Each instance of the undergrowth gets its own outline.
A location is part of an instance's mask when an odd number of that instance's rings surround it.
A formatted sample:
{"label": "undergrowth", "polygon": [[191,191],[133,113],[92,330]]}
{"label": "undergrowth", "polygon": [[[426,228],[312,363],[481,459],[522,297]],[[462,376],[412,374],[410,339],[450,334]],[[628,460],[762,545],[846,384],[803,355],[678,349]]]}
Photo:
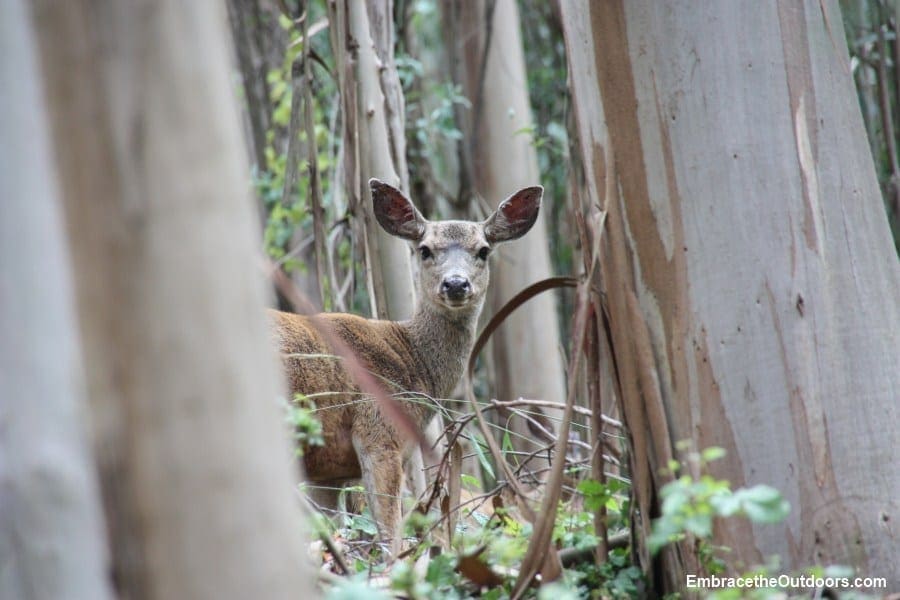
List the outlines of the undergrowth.
{"label": "undergrowth", "polygon": [[[480,479],[470,474],[458,473],[461,495],[456,506],[448,506],[449,474],[449,451],[423,499],[406,498],[404,542],[400,555],[392,558],[387,546],[378,541],[376,526],[365,503],[361,485],[342,489],[337,510],[313,511],[314,539],[310,552],[319,565],[320,579],[327,598],[334,600],[391,598],[504,599],[514,597],[514,586],[534,530],[502,484],[485,490]],[[660,489],[660,515],[652,521],[651,534],[641,541],[656,558],[676,543],[696,549],[700,576],[756,578],[756,582],[776,581],[776,585],[737,589],[692,589],[689,594],[719,599],[809,597],[808,591],[786,586],[822,583],[853,575],[842,567],[815,567],[794,572],[782,572],[775,556],[764,565],[742,568],[729,558],[729,549],[714,544],[712,539],[717,520],[746,519],[755,524],[780,524],[791,507],[776,489],[763,485],[733,489],[728,482],[711,476],[709,465],[725,456],[721,448],[708,448],[697,453],[680,444],[684,460],[667,465],[668,483]],[[632,491],[625,469],[611,468],[602,482],[589,476],[589,471],[572,461],[567,473],[567,491],[553,516],[552,548],[563,564],[562,576],[552,582],[542,582],[540,577],[518,597],[542,600],[643,598],[649,596],[653,584],[635,562],[631,525]],[[303,444],[317,443],[315,408],[301,397],[288,411],[289,422],[300,427]],[[478,444],[478,435],[463,430],[460,434]],[[540,500],[542,488],[533,488],[534,501]],[[490,463],[488,453],[480,452],[478,460]],[[603,517],[603,528],[595,527],[596,519]],[[462,425],[472,421],[459,416]],[[449,524],[454,515],[452,535]]]}

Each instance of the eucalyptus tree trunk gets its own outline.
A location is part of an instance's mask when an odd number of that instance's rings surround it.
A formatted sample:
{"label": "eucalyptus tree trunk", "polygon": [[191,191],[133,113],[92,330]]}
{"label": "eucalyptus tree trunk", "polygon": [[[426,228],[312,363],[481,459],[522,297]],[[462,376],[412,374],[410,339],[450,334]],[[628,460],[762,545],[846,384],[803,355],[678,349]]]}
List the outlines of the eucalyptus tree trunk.
{"label": "eucalyptus tree trunk", "polygon": [[285,598],[312,595],[314,587],[304,560],[302,527],[294,493],[296,465],[291,461],[286,428],[276,403],[279,376],[264,317],[252,204],[246,193],[248,178],[227,61],[224,7],[209,3],[155,2],[101,3],[85,0],[62,2],[35,1],[32,27],[39,39],[46,93],[72,251],[97,457],[114,561],[112,575],[122,598]]}
{"label": "eucalyptus tree trunk", "polygon": [[86,434],[84,386],[72,287],[59,208],[59,195],[48,136],[48,123],[39,81],[37,49],[24,1],[12,0],[0,4],[0,149],[0,332],[0,491],[0,597],[13,599],[68,598],[110,598],[107,574],[107,557],[99,493]]}
{"label": "eucalyptus tree trunk", "polygon": [[366,271],[373,316],[380,318],[402,319],[411,317],[414,309],[414,294],[411,267],[411,249],[407,243],[389,235],[379,227],[373,216],[368,180],[375,177],[408,192],[408,175],[406,171],[402,101],[393,55],[392,4],[389,0],[367,3],[360,0],[339,0],[329,3],[329,20],[342,103],[344,152],[343,157],[344,178],[352,210],[364,225],[357,231],[365,238]]}
{"label": "eucalyptus tree trunk", "polygon": [[[900,507],[900,368],[900,276],[850,74],[840,14],[835,2],[728,3],[592,2],[561,2],[579,135],[590,200],[608,209],[603,268],[624,412],[633,445],[632,464],[639,530],[646,534],[663,478],[658,472],[674,453],[674,441],[688,439],[698,448],[720,446],[728,457],[709,466],[712,474],[739,486],[764,483],[780,489],[793,508],[783,525],[753,525],[737,518],[716,524],[714,542],[730,547],[729,564],[758,564],[777,553],[785,570],[816,564],[850,564],[864,576],[886,576],[889,590],[900,588],[900,537],[891,531]],[[686,544],[661,561],[670,588],[683,587],[685,572],[698,572],[695,560]],[[604,197],[608,177],[615,178],[611,196]]]}
{"label": "eucalyptus tree trunk", "polygon": [[[513,0],[451,2],[445,7],[452,31],[449,41],[454,77],[462,86],[473,107],[464,114],[465,147],[462,165],[468,175],[460,177],[463,182],[470,181],[474,192],[488,201],[493,209],[510,194],[523,187],[541,183],[541,177],[531,136],[524,132],[533,126],[517,7]],[[528,302],[509,317],[492,338],[496,396],[504,401],[521,397],[562,402],[565,397],[565,378],[555,301],[552,295],[542,294]],[[491,304],[495,311],[528,285],[552,275],[544,214],[524,239],[498,248],[492,261]],[[510,424],[516,433],[514,444],[518,450],[530,452],[547,443],[546,437],[535,425],[515,416]],[[540,416],[537,422],[551,433],[555,430],[554,422]]]}

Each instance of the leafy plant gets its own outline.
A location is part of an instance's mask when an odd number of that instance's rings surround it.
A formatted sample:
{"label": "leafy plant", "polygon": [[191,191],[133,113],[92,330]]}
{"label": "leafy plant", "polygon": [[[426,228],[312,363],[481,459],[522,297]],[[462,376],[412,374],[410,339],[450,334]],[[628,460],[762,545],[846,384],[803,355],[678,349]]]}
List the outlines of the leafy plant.
{"label": "leafy plant", "polygon": [[313,446],[322,446],[324,441],[321,421],[315,415],[315,406],[311,400],[302,394],[295,394],[294,402],[286,406],[286,415],[288,423],[292,426],[296,443],[296,451],[297,455],[302,457],[304,447]]}
{"label": "leafy plant", "polygon": [[[663,486],[660,492],[662,515],[653,522],[652,532],[647,541],[651,552],[656,553],[667,544],[683,540],[689,533],[700,540],[699,558],[710,573],[722,572],[723,564],[715,555],[715,548],[709,545],[708,541],[712,536],[714,519],[743,516],[756,523],[778,523],[786,517],[790,508],[789,504],[776,489],[763,485],[731,491],[729,481],[716,479],[707,473],[696,477],[685,474]],[[725,456],[723,448],[711,447],[700,453],[690,453],[688,460],[704,470],[709,463]],[[683,466],[674,461],[668,467],[675,473]]]}

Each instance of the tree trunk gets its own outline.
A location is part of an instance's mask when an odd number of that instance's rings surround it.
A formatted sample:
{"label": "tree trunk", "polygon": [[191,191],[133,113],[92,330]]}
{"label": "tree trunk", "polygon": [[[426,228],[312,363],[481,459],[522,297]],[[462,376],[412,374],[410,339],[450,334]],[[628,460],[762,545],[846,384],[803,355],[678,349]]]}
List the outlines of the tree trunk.
{"label": "tree trunk", "polygon": [[293,490],[297,465],[291,463],[285,427],[274,400],[283,392],[265,325],[262,287],[255,259],[254,219],[227,59],[224,8],[208,3],[153,2],[105,3],[36,1],[33,26],[38,36],[73,257],[95,429],[95,443],[114,559],[114,577],[122,598],[288,598],[313,594],[313,585],[303,558],[303,534]]}
{"label": "tree trunk", "polygon": [[246,104],[251,155],[256,166],[261,171],[267,170],[267,162],[265,154],[267,132],[271,127],[272,110],[267,75],[270,67],[264,50],[257,42],[261,39],[260,32],[264,31],[261,8],[258,0],[228,0],[227,5],[235,53],[242,79],[244,100]]}
{"label": "tree trunk", "polygon": [[74,298],[68,268],[44,104],[38,78],[36,48],[24,1],[14,0],[0,4],[0,103],[0,259],[0,403],[0,598],[109,598],[110,591],[106,577],[107,558],[99,493],[84,428],[84,391],[73,302]]}
{"label": "tree trunk", "polygon": [[[228,0],[227,5],[229,21],[234,48],[232,53],[241,76],[242,92],[241,96],[246,108],[242,113],[244,123],[245,139],[251,163],[260,174],[269,169],[266,148],[270,145],[277,153],[286,151],[288,131],[284,128],[273,125],[273,108],[268,76],[271,71],[281,67],[289,41],[287,33],[279,24],[280,11],[274,2],[263,0]],[[256,197],[261,227],[265,227],[269,212],[262,198]]]}
{"label": "tree trunk", "polygon": [[[406,171],[405,156],[397,150],[403,147],[402,139],[396,139],[396,131],[403,132],[403,114],[386,103],[386,93],[395,103],[397,90],[383,88],[384,83],[396,80],[396,68],[393,62],[392,41],[383,40],[383,33],[374,35],[369,15],[370,11],[381,16],[375,26],[384,28],[391,17],[390,2],[377,2],[367,10],[367,4],[358,0],[340,0],[329,4],[335,62],[342,71],[338,76],[344,119],[344,150],[346,186],[353,200],[352,206],[364,224],[367,273],[373,316],[395,319],[409,318],[413,315],[414,295],[409,244],[389,235],[379,227],[372,212],[368,178],[375,177],[408,192],[408,175]],[[383,41],[380,57],[374,39]],[[384,71],[395,71],[392,77]],[[396,156],[403,156],[402,162],[398,162]]]}
{"label": "tree trunk", "polygon": [[[732,548],[729,563],[753,565],[776,553],[787,570],[815,564],[850,564],[864,576],[886,576],[889,590],[900,588],[900,537],[892,524],[900,510],[900,405],[900,277],[851,78],[837,3],[707,3],[689,6],[646,1],[589,3],[583,0],[561,3],[577,121],[591,201],[609,209],[603,263],[624,412],[632,439],[635,499],[644,524],[656,509],[653,495],[664,482],[657,471],[673,453],[673,441],[689,438],[697,448],[721,446],[728,457],[711,466],[712,474],[739,486],[764,482],[781,490],[793,508],[783,525],[753,525],[736,518],[717,524],[714,542]],[[684,571],[697,568],[684,546],[680,558],[671,552],[665,566],[669,588],[684,586]],[[604,198],[606,177],[616,177],[613,197]]]}
{"label": "tree trunk", "polygon": [[[510,194],[523,187],[538,184],[541,180],[531,136],[522,130],[533,126],[517,8],[514,0],[490,0],[490,2],[459,2],[448,5],[447,10],[457,18],[451,52],[453,63],[461,72],[454,73],[473,105],[464,124],[468,158],[461,162],[471,169],[470,179],[476,192],[495,208]],[[495,376],[495,393],[502,401],[522,397],[562,402],[565,397],[565,379],[554,296],[542,294],[527,303],[509,317],[492,337]],[[541,218],[525,239],[498,248],[493,261],[491,301],[494,312],[526,286],[552,275],[545,219],[547,198]],[[510,423],[516,434],[514,441],[517,450],[529,452],[548,443],[537,428],[516,417]],[[551,432],[556,431],[553,422],[539,417],[540,424]]]}

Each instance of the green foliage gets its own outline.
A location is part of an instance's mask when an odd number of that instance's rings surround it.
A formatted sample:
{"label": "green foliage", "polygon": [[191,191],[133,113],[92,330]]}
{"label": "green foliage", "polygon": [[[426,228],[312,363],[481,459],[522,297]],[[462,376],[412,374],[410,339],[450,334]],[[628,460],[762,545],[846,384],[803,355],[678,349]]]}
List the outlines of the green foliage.
{"label": "green foliage", "polygon": [[393,600],[394,596],[385,591],[374,589],[369,586],[364,576],[360,576],[345,580],[342,584],[331,587],[325,595],[326,600]]}
{"label": "green foliage", "polygon": [[[667,544],[681,540],[689,533],[700,540],[700,557],[711,572],[718,572],[722,567],[713,550],[706,543],[712,536],[714,519],[738,516],[746,517],[756,523],[778,523],[786,517],[790,509],[789,504],[776,489],[763,485],[731,491],[729,481],[717,479],[706,473],[696,477],[685,474],[663,486],[660,492],[662,501],[660,518],[654,520],[652,532],[647,541],[652,552],[656,553]],[[724,451],[720,448],[709,448],[700,453],[692,453],[688,460],[703,469],[711,462],[724,457]],[[677,462],[668,466],[674,473],[681,468]]]}
{"label": "green foliage", "polygon": [[611,479],[604,483],[591,479],[585,479],[578,484],[577,489],[583,495],[585,508],[590,511],[596,511],[605,505],[608,511],[615,512],[621,512],[624,500],[622,494],[627,492],[627,485],[618,479]]}
{"label": "green foliage", "polygon": [[[725,578],[728,566],[721,556],[728,552],[727,548],[714,546],[710,543],[714,519],[719,518],[746,518],[757,524],[772,524],[782,522],[791,508],[780,492],[769,486],[759,485],[732,491],[727,481],[716,479],[706,473],[696,477],[684,474],[663,487],[660,494],[662,499],[661,516],[653,522],[652,532],[647,541],[652,552],[656,553],[667,544],[679,541],[690,535],[695,537],[699,561],[705,573],[696,575]],[[734,579],[756,579],[754,585],[721,587],[709,590],[705,597],[720,600],[729,600],[741,598],[784,598],[786,593],[795,594],[816,581],[831,578],[852,578],[853,572],[845,567],[836,566],[826,567],[816,566],[786,575],[780,572],[777,557],[772,557],[767,565],[758,566]],[[714,447],[688,455],[687,462],[703,470],[712,462],[726,456],[723,449]],[[683,467],[676,463],[669,466],[674,473]]]}
{"label": "green foliage", "polygon": [[457,569],[457,557],[447,554],[443,554],[435,557],[429,561],[424,577],[417,577],[411,565],[405,562],[398,563],[392,571],[391,576],[391,588],[403,593],[410,598],[417,599],[438,598],[465,598],[465,581]]}
{"label": "green foliage", "polygon": [[589,589],[598,589],[602,591],[599,597],[607,596],[613,598],[632,598],[637,597],[644,578],[640,569],[630,563],[630,557],[626,548],[612,550],[609,554],[607,562],[596,567],[585,569],[584,579]]}
{"label": "green foliage", "polygon": [[[440,173],[447,173],[443,148],[462,139],[463,134],[457,126],[456,113],[458,108],[471,108],[470,100],[462,93],[461,87],[450,82],[437,80],[423,72],[422,62],[399,50],[395,60],[405,99],[405,131],[407,143],[407,159],[411,182],[425,178],[425,169]],[[431,214],[431,218],[438,218],[438,214]]]}
{"label": "green foliage", "polygon": [[561,504],[553,532],[552,539],[558,547],[571,548],[578,550],[588,549],[596,546],[599,540],[594,531],[594,516],[591,512],[583,511],[569,511]]}
{"label": "green foliage", "polygon": [[462,488],[471,491],[477,491],[481,489],[481,485],[477,478],[473,476],[463,473],[461,476]]}
{"label": "green foliage", "polygon": [[[410,529],[425,535],[424,543],[406,559],[394,562],[389,568],[389,588],[394,593],[411,599],[440,598],[509,598],[521,563],[532,536],[532,524],[519,520],[512,512],[499,507],[490,515],[468,505],[461,511],[454,549],[421,560],[429,545],[428,536],[438,517],[431,515],[417,515],[411,519]],[[525,598],[619,598],[636,597],[643,586],[640,569],[631,566],[628,549],[620,548],[610,552],[608,563],[598,566],[590,562],[571,566],[560,581],[527,591]],[[585,508],[586,497],[576,496],[559,505],[553,536],[558,547],[590,548],[597,542],[593,530],[593,512]],[[331,588],[327,598],[362,598],[367,591],[378,597],[387,592],[367,588],[360,577],[364,574],[385,573],[387,564],[378,550],[371,554],[359,556],[347,562],[359,575],[347,578]],[[334,534],[344,540],[370,539],[377,534],[367,510],[362,516],[348,515]],[[611,485],[585,485],[594,501],[605,497],[608,508],[623,507],[620,496],[626,489],[618,483]],[[493,586],[480,587],[471,580],[472,572],[488,572],[498,583]]]}
{"label": "green foliage", "polygon": [[472,445],[476,453],[480,466],[483,471],[491,481],[495,480],[496,478],[491,462],[487,456],[488,448],[487,443],[479,432],[472,435],[473,444]]}
{"label": "green foliage", "polygon": [[350,540],[359,537],[362,537],[357,534],[363,534],[367,536],[373,537],[377,535],[377,527],[370,511],[366,510],[361,514],[357,515],[355,514],[350,516],[350,521],[348,529],[355,534],[350,536]]}
{"label": "green foliage", "polygon": [[[498,600],[509,598],[519,568],[532,536],[532,526],[501,507],[490,517],[471,507],[462,509],[454,549],[420,560],[429,544],[427,537],[438,516],[418,515],[411,529],[425,534],[424,543],[408,559],[396,561],[389,569],[389,585],[392,592],[406,598],[490,598]],[[776,523],[786,517],[788,505],[777,491],[767,486],[757,486],[731,491],[727,482],[704,474],[695,478],[683,475],[662,489],[662,517],[654,522],[650,542],[656,552],[663,545],[680,539],[689,534],[697,537],[700,560],[706,575],[725,577],[726,565],[717,555],[724,550],[709,543],[714,518],[748,518],[759,523]],[[631,550],[625,546],[609,550],[606,561],[600,564],[589,561],[568,566],[560,580],[528,590],[524,597],[542,599],[585,598],[637,598],[645,596],[650,585],[639,568],[631,563]],[[601,483],[587,478],[577,485],[579,494],[558,505],[552,541],[556,547],[577,550],[594,548],[597,542],[593,520],[598,508],[606,508],[610,522],[627,523],[629,486],[616,479]],[[780,573],[777,559],[743,573],[742,578],[764,577],[794,585],[800,578],[853,577],[853,572],[842,567],[812,567],[786,575]],[[704,596],[718,600],[783,597],[798,590],[784,583],[772,587],[706,590]],[[375,525],[365,510],[362,516],[350,516],[339,533],[345,540],[366,539],[375,536]],[[328,597],[347,598],[363,597],[366,591],[380,598],[386,592],[364,587],[361,579],[351,577],[331,589]],[[352,564],[359,575],[386,572],[386,563],[377,561],[382,555],[377,551],[367,557],[357,558]],[[709,463],[722,458],[725,452],[717,447],[688,455],[687,463],[706,469]],[[470,578],[473,569],[488,573],[498,581],[495,586],[478,587]],[[674,463],[670,468],[680,470],[685,467]],[[475,569],[471,562],[474,558],[481,565]]]}
{"label": "green foliage", "polygon": [[[263,243],[266,254],[289,273],[296,271],[305,272],[307,267],[297,245],[306,245],[312,234],[312,217],[309,202],[310,195],[309,166],[310,158],[307,154],[307,133],[300,118],[301,127],[296,131],[290,130],[292,106],[303,110],[302,102],[296,103],[293,98],[292,71],[294,64],[301,61],[304,48],[302,26],[280,13],[276,25],[286,33],[287,43],[280,65],[266,73],[265,79],[269,92],[270,129],[266,132],[265,165],[255,165],[253,172],[253,186],[265,212]],[[337,140],[327,124],[334,122],[336,87],[331,75],[313,60],[313,81],[311,86],[314,128],[318,152],[314,160],[320,174],[319,179],[326,218],[335,218],[331,202]],[[289,190],[285,190],[288,145],[293,141],[297,145],[299,157],[296,184]],[[311,38],[312,50],[326,62],[332,55],[327,35],[320,34]],[[325,5],[321,2],[309,2],[308,7],[310,21],[313,25],[325,17]],[[349,253],[345,252],[342,266],[350,267]]]}
{"label": "green foliage", "polygon": [[310,446],[322,446],[324,441],[321,422],[315,415],[315,407],[311,400],[301,394],[295,394],[294,402],[286,405],[286,415],[288,423],[292,426],[296,443],[296,451],[297,455],[302,457],[304,448]]}

